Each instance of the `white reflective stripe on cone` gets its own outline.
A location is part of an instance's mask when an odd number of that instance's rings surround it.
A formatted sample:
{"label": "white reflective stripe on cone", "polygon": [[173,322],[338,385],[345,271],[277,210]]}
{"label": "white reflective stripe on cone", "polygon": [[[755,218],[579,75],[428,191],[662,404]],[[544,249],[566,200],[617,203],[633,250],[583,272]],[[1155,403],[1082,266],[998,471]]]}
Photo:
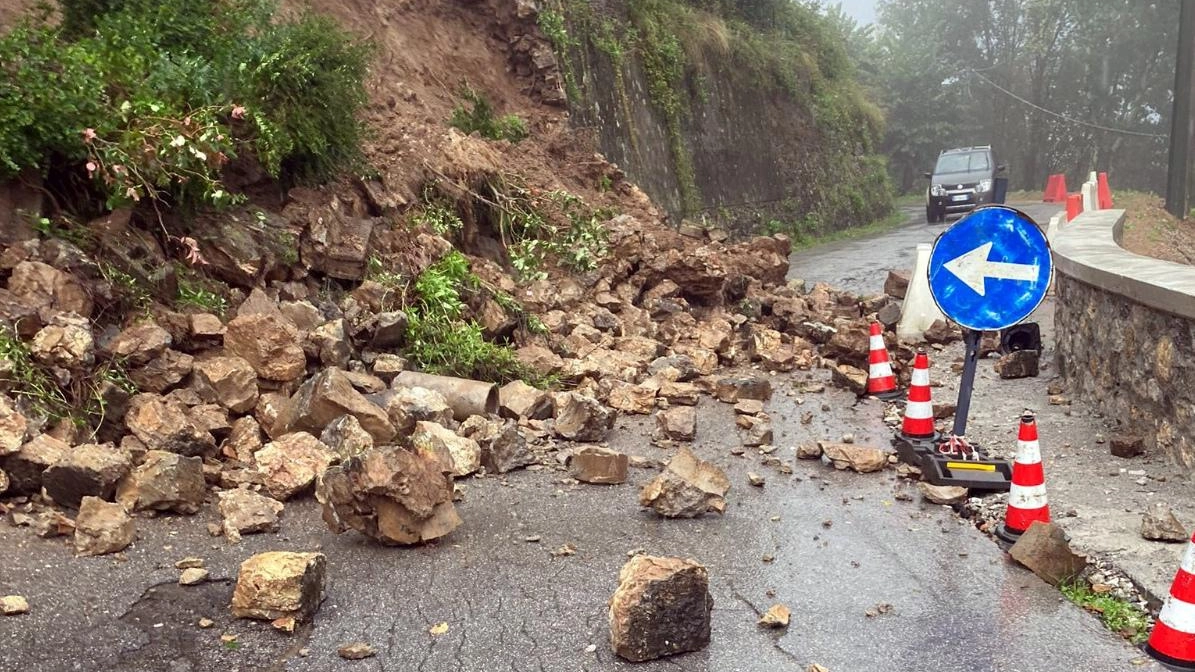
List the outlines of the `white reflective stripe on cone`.
{"label": "white reflective stripe on cone", "polygon": [[873,335],[869,337],[870,350],[878,350],[885,349],[886,347],[883,337],[880,335]]}
{"label": "white reflective stripe on cone", "polygon": [[1195,635],[1195,605],[1178,599],[1171,594],[1166,600],[1158,618],[1168,626],[1179,631]]}
{"label": "white reflective stripe on cone", "polygon": [[1031,442],[1018,442],[1018,447],[1015,458],[1015,462],[1028,465],[1040,463],[1041,459],[1040,444],[1036,441]]}
{"label": "white reflective stripe on cone", "polygon": [[1033,486],[1026,486],[1020,485],[1013,483],[1010,488],[1008,505],[1020,509],[1029,510],[1042,508],[1048,504],[1047,497],[1046,488],[1044,484]]}
{"label": "white reflective stripe on cone", "polygon": [[912,371],[911,384],[913,386],[919,386],[928,387],[930,384],[929,373],[928,369],[915,369]]}
{"label": "white reflective stripe on cone", "polygon": [[1189,574],[1195,575],[1195,543],[1188,543],[1188,545],[1181,564],[1181,568]]}
{"label": "white reflective stripe on cone", "polygon": [[933,410],[931,402],[907,402],[906,409],[904,417],[917,420],[933,419]]}
{"label": "white reflective stripe on cone", "polygon": [[883,378],[890,377],[894,375],[889,362],[880,362],[882,363],[871,364],[869,367],[869,378]]}

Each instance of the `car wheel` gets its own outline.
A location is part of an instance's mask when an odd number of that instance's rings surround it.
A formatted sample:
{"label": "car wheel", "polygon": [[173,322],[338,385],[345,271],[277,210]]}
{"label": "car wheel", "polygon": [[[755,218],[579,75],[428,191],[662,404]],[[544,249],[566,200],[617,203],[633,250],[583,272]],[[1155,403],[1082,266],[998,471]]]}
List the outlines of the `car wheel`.
{"label": "car wheel", "polygon": [[935,214],[932,206],[928,205],[926,207],[926,221],[931,224],[935,222],[934,218]]}

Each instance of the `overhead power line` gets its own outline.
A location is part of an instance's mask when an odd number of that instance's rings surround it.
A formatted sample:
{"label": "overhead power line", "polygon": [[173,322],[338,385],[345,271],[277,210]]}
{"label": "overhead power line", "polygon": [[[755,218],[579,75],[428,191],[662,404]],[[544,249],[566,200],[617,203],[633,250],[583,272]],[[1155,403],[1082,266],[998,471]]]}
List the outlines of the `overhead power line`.
{"label": "overhead power line", "polygon": [[1158,139],[1169,138],[1168,134],[1149,133],[1106,126],[1077,118],[1045,108],[1030,101],[1001,86],[979,72],[974,70],[969,70],[971,74],[981,79],[999,91],[1021,103],[1040,112],[1057,118],[1072,124],[1084,126],[1105,132],[1131,136]]}

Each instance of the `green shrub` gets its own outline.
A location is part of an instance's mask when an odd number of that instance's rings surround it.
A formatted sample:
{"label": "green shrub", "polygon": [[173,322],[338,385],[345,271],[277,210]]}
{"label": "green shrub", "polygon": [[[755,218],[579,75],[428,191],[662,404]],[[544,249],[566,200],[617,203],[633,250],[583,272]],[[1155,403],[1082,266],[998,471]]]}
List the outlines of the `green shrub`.
{"label": "green shrub", "polygon": [[467,134],[478,133],[484,137],[495,140],[508,140],[512,142],[518,142],[528,137],[529,132],[524,120],[513,113],[495,119],[491,104],[485,98],[467,85],[460,94],[469,105],[468,109],[462,104],[455,107],[449,123]]}

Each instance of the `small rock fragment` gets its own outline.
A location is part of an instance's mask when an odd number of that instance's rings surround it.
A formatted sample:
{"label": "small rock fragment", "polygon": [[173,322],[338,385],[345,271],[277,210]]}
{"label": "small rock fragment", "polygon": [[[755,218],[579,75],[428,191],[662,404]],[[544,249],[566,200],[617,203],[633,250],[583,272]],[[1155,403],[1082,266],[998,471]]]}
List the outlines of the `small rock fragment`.
{"label": "small rock fragment", "polygon": [[754,472],[748,472],[747,477],[749,484],[756,487],[761,487],[765,485],[765,479],[760,475]]}
{"label": "small rock fragment", "polygon": [[754,400],[765,402],[771,398],[772,390],[770,381],[767,377],[757,376],[753,377],[740,376],[722,378],[717,381],[714,394],[721,402],[736,404],[743,400]]}
{"label": "small rock fragment", "polygon": [[364,642],[355,642],[343,645],[338,648],[338,655],[342,658],[348,660],[360,660],[372,657],[376,655],[376,651],[368,644]]}
{"label": "small rock fragment", "polygon": [[849,444],[839,444],[824,442],[819,442],[824,457],[838,470],[850,469],[860,473],[868,473],[883,470],[887,464],[888,453],[880,449]]}
{"label": "small rock fragment", "polygon": [[0,613],[6,616],[13,616],[27,613],[30,608],[26,598],[19,595],[9,595],[0,597]]}
{"label": "small rock fragment", "polygon": [[202,568],[187,568],[182,571],[178,583],[182,586],[194,586],[206,581],[209,575],[209,570]]}
{"label": "small rock fragment", "polygon": [[1113,456],[1124,458],[1131,458],[1145,454],[1144,439],[1140,436],[1123,434],[1112,436],[1110,442],[1110,451]]}
{"label": "small rock fragment", "polygon": [[750,415],[757,415],[764,411],[764,404],[760,401],[751,399],[747,399],[737,403],[734,408],[735,412],[739,414]]}
{"label": "small rock fragment", "polygon": [[241,564],[231,603],[233,617],[272,620],[289,617],[302,621],[311,617],[318,609],[323,596],[326,567],[326,557],[320,553],[303,553],[274,551],[254,555]]}
{"label": "small rock fragment", "polygon": [[211,619],[205,618],[200,618],[197,623],[198,627],[202,629],[209,629],[214,627],[215,623]]}
{"label": "small rock fragment", "polygon": [[1143,516],[1141,528],[1141,536],[1146,539],[1151,540],[1173,542],[1184,542],[1189,540],[1190,536],[1185,528],[1175,515],[1168,504],[1162,501],[1155,501],[1150,503]]}
{"label": "small rock fragment", "polygon": [[612,649],[620,657],[635,663],[705,648],[710,640],[713,599],[708,590],[708,571],[692,560],[638,555],[626,563],[619,573],[619,586],[610,601],[609,616]]}
{"label": "small rock fragment", "polygon": [[696,408],[689,406],[678,406],[656,413],[657,437],[675,441],[691,442],[696,439],[697,424]]}
{"label": "small rock fragment", "polygon": [[219,502],[218,507],[223,519],[222,533],[232,541],[238,541],[245,534],[276,531],[279,527],[278,518],[284,508],[283,504],[275,499],[246,489],[238,489],[218,493]]}
{"label": "small rock fragment", "polygon": [[785,628],[790,624],[791,612],[789,608],[782,604],[776,604],[769,608],[758,621],[759,625],[766,628]]}
{"label": "small rock fragment", "polygon": [[944,505],[952,505],[960,503],[966,499],[968,495],[967,488],[956,486],[946,486],[934,485],[924,482],[918,483],[918,488],[925,499],[935,504]]}
{"label": "small rock fragment", "polygon": [[796,447],[796,458],[803,460],[811,460],[820,459],[822,455],[822,449],[820,445],[816,444],[804,444]]}

